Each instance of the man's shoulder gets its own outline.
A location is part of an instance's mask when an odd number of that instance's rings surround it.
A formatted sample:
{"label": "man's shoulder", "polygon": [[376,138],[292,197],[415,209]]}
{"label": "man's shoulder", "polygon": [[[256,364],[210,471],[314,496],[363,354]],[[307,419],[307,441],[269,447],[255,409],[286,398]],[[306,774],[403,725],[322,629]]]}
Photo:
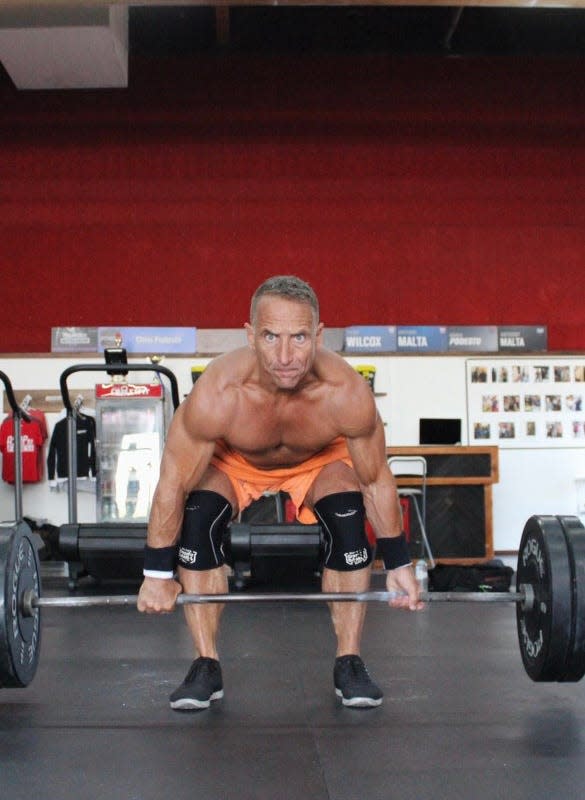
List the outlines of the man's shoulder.
{"label": "man's shoulder", "polygon": [[317,349],[315,357],[315,363],[319,365],[324,365],[344,370],[348,365],[344,358],[342,356],[330,349],[322,346]]}
{"label": "man's shoulder", "polygon": [[242,354],[238,357],[234,350],[215,358],[205,368],[182,405],[183,409],[182,419],[185,425],[193,434],[205,439],[218,439],[224,437],[237,411],[239,393],[238,388],[237,365],[241,364]]}
{"label": "man's shoulder", "polygon": [[362,383],[366,383],[357,372],[342,356],[335,352],[321,347],[317,352],[315,363],[316,371],[319,379],[326,383],[341,384],[346,385],[346,384],[358,386]]}
{"label": "man's shoulder", "polygon": [[218,387],[227,388],[227,386],[237,384],[243,380],[253,368],[254,364],[254,359],[251,351],[248,347],[244,346],[217,356],[209,363],[204,372],[211,379],[215,382]]}
{"label": "man's shoulder", "polygon": [[244,360],[253,360],[253,354],[250,348],[245,345],[223,353],[213,358],[209,363],[208,367],[227,368],[232,363],[238,363]]}
{"label": "man's shoulder", "polygon": [[315,373],[317,384],[331,420],[334,420],[339,427],[339,435],[345,435],[356,426],[369,425],[373,414],[375,414],[375,404],[373,400],[373,394],[367,383],[357,371],[341,356],[331,351],[320,349],[318,357],[315,361]]}

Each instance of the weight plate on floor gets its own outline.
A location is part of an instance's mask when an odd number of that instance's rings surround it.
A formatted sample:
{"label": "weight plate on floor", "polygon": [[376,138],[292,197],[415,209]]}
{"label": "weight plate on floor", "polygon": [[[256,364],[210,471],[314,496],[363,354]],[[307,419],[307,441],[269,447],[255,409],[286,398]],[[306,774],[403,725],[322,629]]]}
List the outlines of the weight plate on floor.
{"label": "weight plate on floor", "polygon": [[30,590],[40,597],[40,578],[38,558],[33,536],[27,525],[21,522],[12,527],[0,528],[0,687],[26,687],[35,676],[40,653],[40,636],[41,630],[40,609],[35,609],[31,616],[24,616],[21,607],[21,599],[24,592]]}
{"label": "weight plate on floor", "polygon": [[563,681],[579,681],[585,674],[585,529],[579,518],[574,516],[558,516],[567,540],[572,577],[571,587],[572,591],[572,620],[573,626]]}
{"label": "weight plate on floor", "polygon": [[534,605],[525,608],[522,603],[517,603],[517,626],[520,649],[525,670],[533,681],[563,681],[572,638],[573,622],[572,597],[572,576],[567,542],[564,530],[557,516],[535,516],[528,519],[523,532],[518,555],[517,574],[517,585],[527,584],[533,587],[534,595]]}

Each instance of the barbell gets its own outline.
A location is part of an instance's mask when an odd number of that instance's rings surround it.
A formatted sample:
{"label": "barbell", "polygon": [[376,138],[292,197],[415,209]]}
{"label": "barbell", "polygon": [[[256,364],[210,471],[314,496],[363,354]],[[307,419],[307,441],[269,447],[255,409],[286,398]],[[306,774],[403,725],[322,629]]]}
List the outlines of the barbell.
{"label": "barbell", "polygon": [[[585,673],[585,529],[576,516],[535,516],[529,518],[524,528],[519,548],[516,577],[517,590],[513,592],[424,592],[421,598],[426,602],[515,603],[518,638],[523,665],[530,678],[535,681],[579,681]],[[40,655],[41,631],[41,609],[50,607],[79,608],[98,606],[136,606],[137,595],[42,597],[40,571],[35,537],[23,522],[0,529],[0,686],[24,688],[34,679]],[[180,594],[177,600],[178,605],[214,603],[351,602],[388,602],[398,597],[398,593],[383,591],[367,591],[359,593],[302,593]]]}

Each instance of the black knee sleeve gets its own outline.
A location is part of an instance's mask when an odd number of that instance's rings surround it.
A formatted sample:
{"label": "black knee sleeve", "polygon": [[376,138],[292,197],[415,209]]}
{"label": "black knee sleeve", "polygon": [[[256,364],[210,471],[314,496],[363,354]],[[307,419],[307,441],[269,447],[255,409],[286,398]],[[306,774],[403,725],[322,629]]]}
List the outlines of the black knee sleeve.
{"label": "black knee sleeve", "polygon": [[232,507],[225,497],[215,492],[206,490],[197,490],[189,494],[186,502],[183,523],[179,545],[178,559],[180,566],[190,570],[206,570],[215,568],[224,564],[225,560],[223,548],[224,536],[232,516]]}
{"label": "black knee sleeve", "polygon": [[365,527],[365,509],[361,492],[342,492],[325,496],[314,505],[314,512],[322,526],[325,540],[324,566],[337,571],[351,571],[363,568],[371,563],[373,552],[368,540]]}

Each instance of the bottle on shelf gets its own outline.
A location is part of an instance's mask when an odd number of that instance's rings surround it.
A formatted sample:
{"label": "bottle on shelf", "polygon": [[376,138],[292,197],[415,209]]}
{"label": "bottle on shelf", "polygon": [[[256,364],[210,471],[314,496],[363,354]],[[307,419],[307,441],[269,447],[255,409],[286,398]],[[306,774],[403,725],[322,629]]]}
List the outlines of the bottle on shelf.
{"label": "bottle on shelf", "polygon": [[417,580],[422,591],[428,591],[428,570],[427,563],[425,559],[421,558],[416,561],[415,568],[415,576]]}

